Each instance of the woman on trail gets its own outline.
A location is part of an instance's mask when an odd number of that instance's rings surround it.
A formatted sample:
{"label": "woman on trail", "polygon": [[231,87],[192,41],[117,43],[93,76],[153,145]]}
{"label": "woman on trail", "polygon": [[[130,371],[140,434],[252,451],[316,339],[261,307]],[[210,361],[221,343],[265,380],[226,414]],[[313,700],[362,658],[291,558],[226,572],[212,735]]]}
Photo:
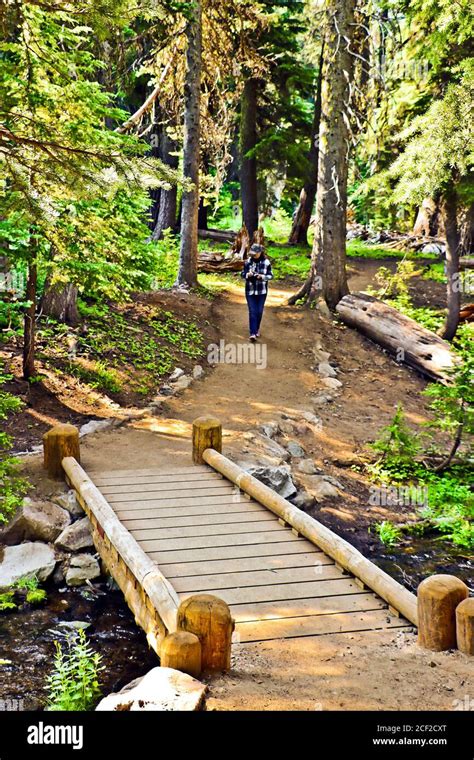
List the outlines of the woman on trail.
{"label": "woman on trail", "polygon": [[262,319],[265,302],[267,295],[267,283],[273,276],[270,261],[265,257],[263,245],[253,244],[250,249],[250,257],[245,261],[242,276],[245,280],[245,290],[249,313],[249,324],[250,340],[255,341],[260,335],[260,324]]}

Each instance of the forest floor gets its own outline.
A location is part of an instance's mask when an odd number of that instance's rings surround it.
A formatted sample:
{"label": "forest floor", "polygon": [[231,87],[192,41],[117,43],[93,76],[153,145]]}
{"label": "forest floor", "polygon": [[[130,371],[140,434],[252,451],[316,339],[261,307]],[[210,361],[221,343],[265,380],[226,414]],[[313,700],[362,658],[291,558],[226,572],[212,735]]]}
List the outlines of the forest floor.
{"label": "forest floor", "polygon": [[[210,413],[221,419],[224,431],[224,451],[235,459],[252,452],[252,436],[262,422],[288,419],[300,420],[302,411],[313,411],[323,420],[317,435],[311,427],[301,423],[290,437],[299,441],[320,469],[340,481],[344,494],[321,502],[310,512],[383,566],[384,547],[369,527],[382,519],[405,520],[412,511],[368,505],[368,484],[362,472],[352,467],[367,455],[367,445],[391,419],[398,403],[403,403],[409,423],[417,425],[426,420],[425,399],[420,394],[427,383],[414,372],[399,365],[361,335],[312,311],[284,305],[293,283],[273,282],[263,322],[261,343],[267,346],[267,365],[265,369],[252,364],[217,364],[181,395],[170,398],[159,413],[145,415],[119,427],[87,436],[81,446],[83,466],[92,470],[125,468],[136,462],[138,467],[172,467],[190,462],[190,435],[193,418]],[[347,634],[233,646],[233,669],[228,675],[211,679],[208,709],[225,710],[243,709],[312,710],[343,709],[466,709],[466,694],[473,703],[474,665],[456,652],[434,654],[418,649],[412,629],[400,631]],[[219,335],[227,344],[247,342],[247,316],[241,284],[234,282],[212,302],[201,302],[201,317],[218,321]],[[337,368],[342,387],[331,402],[315,408],[311,397],[326,390],[314,369],[313,349],[317,344],[331,353],[330,362]],[[364,288],[380,262],[358,262],[352,270],[352,289]],[[53,485],[44,479],[39,456],[28,458],[27,472],[45,495]],[[182,297],[178,310],[198,312],[192,298]],[[413,584],[420,569],[427,571],[426,563],[415,556]],[[387,560],[398,574],[396,562],[386,551]],[[464,559],[458,555],[453,558],[453,569]],[[209,340],[216,340],[216,331],[208,333]],[[445,552],[443,571],[448,572]],[[159,302],[160,294],[148,297]]]}

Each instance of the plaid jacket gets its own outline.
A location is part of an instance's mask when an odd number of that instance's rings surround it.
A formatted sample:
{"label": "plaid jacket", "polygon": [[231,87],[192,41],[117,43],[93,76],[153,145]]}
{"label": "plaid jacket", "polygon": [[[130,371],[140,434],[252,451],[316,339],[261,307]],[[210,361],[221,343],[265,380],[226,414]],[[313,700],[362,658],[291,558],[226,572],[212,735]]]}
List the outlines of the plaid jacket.
{"label": "plaid jacket", "polygon": [[[273,278],[273,276],[270,261],[263,256],[258,261],[250,257],[244,262],[244,266],[241,275],[245,280],[246,295],[262,295],[267,293],[267,282]],[[252,276],[247,279],[247,275],[250,271],[254,275],[261,275],[262,279],[257,279],[257,276]]]}

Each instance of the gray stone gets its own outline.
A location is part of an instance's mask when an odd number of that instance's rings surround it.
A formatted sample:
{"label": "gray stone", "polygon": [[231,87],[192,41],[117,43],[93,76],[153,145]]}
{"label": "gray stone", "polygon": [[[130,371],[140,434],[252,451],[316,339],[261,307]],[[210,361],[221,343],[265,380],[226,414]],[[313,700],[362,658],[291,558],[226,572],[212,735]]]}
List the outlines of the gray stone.
{"label": "gray stone", "polygon": [[242,466],[248,472],[263,483],[271,488],[277,493],[284,498],[288,498],[294,495],[297,489],[292,479],[290,468],[286,465],[281,465],[276,467],[272,467],[255,465],[251,465],[243,463]]}
{"label": "gray stone", "polygon": [[100,420],[92,420],[82,425],[79,431],[79,435],[82,436],[94,433],[99,431],[104,430],[110,427],[114,424],[115,420],[111,418],[110,419]]}
{"label": "gray stone", "polygon": [[317,475],[310,475],[305,478],[304,482],[304,486],[308,494],[313,497],[317,502],[327,498],[340,496],[337,488],[326,480],[325,476]]}
{"label": "gray stone", "polygon": [[87,517],[84,517],[66,528],[58,537],[55,542],[57,546],[72,551],[76,551],[87,548],[92,547],[93,543],[90,527],[90,523]]}
{"label": "gray stone", "polygon": [[327,362],[329,359],[331,354],[328,352],[318,348],[313,349],[315,360],[318,364],[322,362]]}
{"label": "gray stone", "polygon": [[9,586],[17,580],[26,576],[30,577],[35,576],[41,581],[45,581],[53,573],[56,563],[56,561],[53,549],[45,543],[37,542],[26,542],[19,545],[7,547],[0,551],[1,562],[0,563],[0,587],[4,587]]}
{"label": "gray stone", "polygon": [[440,254],[445,252],[445,246],[440,244],[432,243],[427,243],[422,247],[421,252],[424,253],[431,253]]}
{"label": "gray stone", "polygon": [[191,384],[193,382],[191,377],[190,377],[186,375],[182,375],[174,384],[174,388],[175,386],[176,391],[182,391],[187,389]]}
{"label": "gray stone", "polygon": [[48,543],[54,541],[64,528],[70,524],[71,518],[68,512],[52,502],[46,501],[34,501],[26,497],[21,507],[5,529],[0,534],[0,541],[6,545],[13,545],[27,539],[41,541]]}
{"label": "gray stone", "polygon": [[72,516],[78,516],[84,514],[84,510],[78,501],[74,490],[69,490],[66,494],[62,494],[54,498],[56,503],[69,512]]}
{"label": "gray stone", "polygon": [[313,413],[309,411],[305,411],[303,412],[302,413],[302,417],[308,422],[312,425],[319,427],[321,426],[321,419],[318,417]]}
{"label": "gray stone", "polygon": [[176,367],[172,373],[169,378],[169,382],[174,382],[176,381],[185,374],[183,369]]}
{"label": "gray stone", "polygon": [[259,431],[265,436],[272,439],[279,431],[279,425],[275,422],[267,422],[259,426]]}
{"label": "gray stone", "polygon": [[87,580],[91,580],[100,576],[101,573],[99,563],[93,555],[89,554],[77,554],[79,555],[72,556],[65,577],[67,585],[72,586],[82,585]]}
{"label": "gray stone", "polygon": [[164,667],[157,667],[148,672],[144,677],[136,679],[123,688],[120,692],[110,694],[99,702],[96,711],[197,711],[202,707],[208,687],[189,675],[173,669]]}
{"label": "gray stone", "polygon": [[321,376],[327,378],[332,378],[336,377],[337,373],[335,369],[327,362],[321,362],[318,367],[318,371]]}
{"label": "gray stone", "polygon": [[200,365],[195,365],[193,369],[192,375],[195,380],[200,379],[204,374],[204,370],[202,366]]}
{"label": "gray stone", "polygon": [[338,389],[342,387],[342,382],[335,378],[329,377],[326,377],[322,378],[322,383],[328,388],[334,390]]}
{"label": "gray stone", "polygon": [[326,474],[322,476],[326,482],[327,482],[331,484],[337,488],[341,490],[344,490],[344,486],[335,478]]}
{"label": "gray stone", "polygon": [[294,433],[294,427],[293,423],[289,421],[287,419],[282,421],[279,424],[279,428],[281,432],[287,435],[290,435]]}
{"label": "gray stone", "polygon": [[311,399],[313,403],[314,404],[318,406],[333,402],[333,397],[326,394],[320,394],[316,396],[315,396]]}
{"label": "gray stone", "polygon": [[317,469],[312,459],[302,459],[296,466],[298,471],[307,474],[311,475],[317,473]]}
{"label": "gray stone", "polygon": [[175,394],[176,388],[168,384],[165,384],[160,387],[160,394],[164,396],[171,396]]}
{"label": "gray stone", "polygon": [[292,503],[300,509],[305,510],[311,508],[315,503],[314,497],[309,494],[304,490],[298,492],[296,496],[292,498]]}
{"label": "gray stone", "polygon": [[89,628],[91,624],[85,621],[63,621],[58,624],[59,627],[67,628],[66,629],[75,631],[84,630],[84,631]]}
{"label": "gray stone", "polygon": [[286,448],[289,453],[291,457],[295,457],[297,458],[305,456],[305,450],[296,440],[291,440],[286,443]]}

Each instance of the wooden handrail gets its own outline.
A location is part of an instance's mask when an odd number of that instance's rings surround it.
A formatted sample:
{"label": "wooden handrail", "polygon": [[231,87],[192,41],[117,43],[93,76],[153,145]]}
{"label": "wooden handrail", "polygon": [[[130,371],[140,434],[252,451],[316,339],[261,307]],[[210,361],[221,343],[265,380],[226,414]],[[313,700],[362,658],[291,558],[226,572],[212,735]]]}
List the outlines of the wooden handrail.
{"label": "wooden handrail", "polygon": [[359,579],[413,624],[418,626],[417,600],[416,596],[365,557],[353,546],[316,520],[299,509],[214,449],[208,448],[202,453],[202,459],[208,464],[238,486],[243,491],[261,503],[298,532],[316,545],[342,567]]}

